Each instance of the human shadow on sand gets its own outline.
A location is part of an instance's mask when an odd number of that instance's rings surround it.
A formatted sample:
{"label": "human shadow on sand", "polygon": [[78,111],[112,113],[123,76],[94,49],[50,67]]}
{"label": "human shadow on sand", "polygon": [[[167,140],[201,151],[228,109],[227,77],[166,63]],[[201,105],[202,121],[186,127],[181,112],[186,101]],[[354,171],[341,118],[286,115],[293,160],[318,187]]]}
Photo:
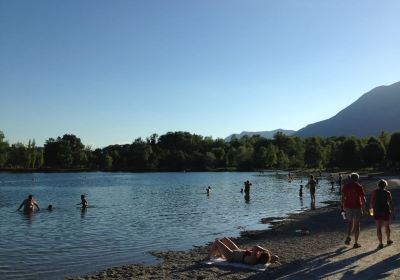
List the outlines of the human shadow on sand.
{"label": "human shadow on sand", "polygon": [[358,272],[359,273],[354,273],[354,271],[347,271],[344,275],[342,279],[382,279],[390,276],[392,270],[400,268],[400,253],[392,256],[385,259],[379,261],[363,270]]}
{"label": "human shadow on sand", "polygon": [[[279,268],[275,271],[271,271],[271,273],[265,272],[261,273],[267,278],[274,279],[320,279],[333,276],[339,273],[343,273],[347,274],[354,270],[356,266],[351,264],[365,257],[378,251],[377,249],[336,261],[332,261],[330,258],[337,256],[349,250],[354,250],[346,247],[342,247],[334,252],[306,259],[300,260],[295,263],[290,263],[290,271],[285,271],[285,267]],[[246,279],[261,279],[259,274]],[[287,276],[279,278],[282,274]],[[363,277],[358,279],[364,279]]]}

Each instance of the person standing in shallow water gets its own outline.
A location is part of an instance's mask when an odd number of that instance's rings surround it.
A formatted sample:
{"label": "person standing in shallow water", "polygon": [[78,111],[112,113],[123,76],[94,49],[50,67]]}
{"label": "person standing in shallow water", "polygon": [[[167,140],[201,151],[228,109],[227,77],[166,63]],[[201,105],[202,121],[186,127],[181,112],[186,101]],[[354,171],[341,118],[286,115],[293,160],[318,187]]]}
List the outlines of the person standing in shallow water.
{"label": "person standing in shallow water", "polygon": [[82,194],[81,197],[81,202],[76,205],[82,205],[82,209],[86,209],[88,206],[88,202],[85,197],[86,196]]}
{"label": "person standing in shallow water", "polygon": [[353,231],[354,233],[354,244],[353,248],[357,248],[361,247],[358,241],[360,230],[360,220],[363,214],[363,209],[365,206],[366,200],[364,191],[362,186],[358,182],[360,176],[356,173],[352,173],[350,176],[350,182],[344,185],[342,189],[341,209],[345,211],[346,216],[348,220],[347,235],[345,242],[346,245],[350,245],[351,240],[350,236]]}
{"label": "person standing in shallow water", "polygon": [[310,174],[310,178],[307,184],[307,187],[308,185],[310,191],[311,203],[314,203],[315,205],[315,195],[317,182],[312,174],[311,176]]}
{"label": "person standing in shallow water", "polygon": [[382,230],[381,232],[382,224],[382,220],[384,225],[387,242],[387,245],[391,245],[393,242],[390,238],[390,217],[394,218],[394,210],[393,206],[392,197],[390,191],[386,190],[387,184],[387,180],[380,180],[378,184],[378,188],[371,194],[370,208],[373,213],[371,213],[374,217],[376,224],[377,233],[377,237],[379,242],[378,249],[383,249],[382,236]]}
{"label": "person standing in shallow water", "polygon": [[252,185],[249,181],[248,179],[245,183],[244,181],[244,187],[245,185],[244,190],[245,194],[248,194],[249,196],[250,190],[250,186]]}
{"label": "person standing in shallow water", "polygon": [[35,208],[39,211],[40,211],[40,208],[36,201],[34,200],[33,195],[29,195],[27,199],[26,199],[22,202],[17,210],[18,211],[23,207],[24,207],[23,209],[24,213],[29,213],[33,212]]}

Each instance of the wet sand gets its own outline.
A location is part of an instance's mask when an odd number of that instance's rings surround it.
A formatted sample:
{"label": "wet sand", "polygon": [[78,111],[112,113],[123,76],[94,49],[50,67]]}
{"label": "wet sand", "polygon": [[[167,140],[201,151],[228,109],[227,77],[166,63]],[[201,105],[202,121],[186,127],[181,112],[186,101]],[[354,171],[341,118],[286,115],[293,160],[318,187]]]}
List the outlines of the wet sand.
{"label": "wet sand", "polygon": [[[208,246],[198,247],[188,251],[156,252],[152,253],[161,260],[160,264],[153,266],[147,266],[136,264],[111,268],[95,274],[70,279],[218,279],[320,279],[324,278],[331,279],[341,279],[340,271],[350,269],[343,264],[348,264],[339,258],[353,258],[357,251],[361,254],[373,244],[373,240],[376,240],[373,219],[366,216],[362,221],[362,230],[359,241],[369,245],[358,249],[353,249],[346,254],[340,254],[351,249],[343,244],[346,225],[341,216],[338,202],[332,202],[325,207],[291,215],[286,219],[280,222],[274,223],[271,230],[243,232],[240,238],[232,238],[241,247],[250,247],[254,245],[260,245],[271,250],[275,254],[279,255],[281,264],[273,264],[264,272],[249,271],[228,266],[217,266],[205,264],[203,260],[206,258]],[[395,202],[400,202],[400,180],[390,180],[390,186]],[[313,267],[332,262],[333,259],[339,262],[342,266],[325,266],[327,270],[312,271]],[[375,187],[377,179],[371,179],[362,182],[367,194]],[[394,254],[395,250],[387,251],[388,256],[380,256],[387,258],[392,257],[390,251]],[[396,234],[394,233],[392,239],[397,242]],[[367,275],[373,275],[373,271]]]}

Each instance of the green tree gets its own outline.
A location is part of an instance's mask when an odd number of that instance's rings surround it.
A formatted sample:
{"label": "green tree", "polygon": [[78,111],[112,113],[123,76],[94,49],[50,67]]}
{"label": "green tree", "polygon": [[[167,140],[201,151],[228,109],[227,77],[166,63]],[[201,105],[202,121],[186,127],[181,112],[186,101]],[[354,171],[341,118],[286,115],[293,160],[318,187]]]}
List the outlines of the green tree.
{"label": "green tree", "polygon": [[36,156],[36,146],[34,138],[31,142],[31,140],[29,140],[26,153],[27,153],[26,158],[27,156],[26,161],[27,159],[26,166],[28,168],[35,168]]}
{"label": "green tree", "polygon": [[44,164],[44,150],[43,148],[39,148],[36,150],[35,157],[35,166],[38,168],[42,168]]}
{"label": "green tree", "polygon": [[289,166],[290,162],[289,163],[289,158],[285,153],[284,151],[280,150],[279,150],[277,154],[277,164],[279,168],[287,168]]}
{"label": "green tree", "polygon": [[345,167],[356,167],[360,166],[360,157],[361,159],[360,152],[360,145],[356,138],[352,137],[350,138],[349,138],[343,142],[342,153],[342,157],[343,163]]}
{"label": "green tree", "polygon": [[387,150],[390,140],[390,134],[388,132],[382,131],[379,137],[380,142],[382,143],[385,149],[386,150]]}
{"label": "green tree", "polygon": [[85,146],[82,144],[80,139],[74,135],[65,134],[62,138],[58,137],[55,141],[52,137],[48,140],[47,140],[44,146],[44,157],[46,166],[60,168],[71,168],[84,167],[87,161],[87,151],[85,151]]}
{"label": "green tree", "polygon": [[105,169],[112,169],[113,165],[113,160],[111,156],[107,154],[106,154],[103,159],[103,161],[102,165],[103,165]]}
{"label": "green tree", "polygon": [[7,151],[9,147],[9,145],[7,141],[5,141],[5,137],[3,132],[1,130],[0,132],[0,167],[4,167],[7,161]]}
{"label": "green tree", "polygon": [[231,146],[231,147],[228,148],[228,151],[226,155],[226,166],[231,167],[237,167],[238,164],[237,159],[237,149]]}
{"label": "green tree", "polygon": [[261,168],[267,168],[268,166],[268,151],[266,147],[260,147],[256,153],[255,158],[256,163],[256,167]]}
{"label": "green tree", "polygon": [[27,149],[24,144],[20,143],[15,143],[17,144],[12,144],[8,152],[8,162],[7,160],[8,165],[14,168],[23,168],[27,166]]}
{"label": "green tree", "polygon": [[324,150],[319,137],[312,137],[305,140],[305,148],[304,161],[307,166],[311,167],[322,168],[324,164]]}
{"label": "green tree", "polygon": [[362,153],[363,158],[364,162],[367,166],[370,166],[375,167],[377,164],[382,163],[385,157],[385,152],[386,154],[385,148],[379,139],[372,137],[368,140],[368,144],[363,148]]}
{"label": "green tree", "polygon": [[147,170],[151,169],[149,162],[150,157],[152,153],[152,147],[145,142],[140,138],[138,138],[130,145],[129,158],[129,168],[135,170]]}
{"label": "green tree", "polygon": [[266,147],[260,147],[256,155],[256,162],[258,167],[263,168],[272,168],[276,166],[278,162],[278,157],[277,153],[278,151],[276,147],[271,143],[268,143]]}
{"label": "green tree", "polygon": [[213,154],[215,158],[215,163],[216,167],[221,167],[225,166],[226,159],[225,156],[226,156],[225,149],[222,147],[215,147],[211,149],[211,151]]}
{"label": "green tree", "polygon": [[278,149],[271,143],[269,143],[266,148],[267,150],[267,157],[266,159],[267,167],[271,168],[275,167],[278,163]]}
{"label": "green tree", "polygon": [[390,141],[388,145],[387,156],[389,160],[393,165],[398,166],[400,165],[400,132],[396,132],[391,135]]}

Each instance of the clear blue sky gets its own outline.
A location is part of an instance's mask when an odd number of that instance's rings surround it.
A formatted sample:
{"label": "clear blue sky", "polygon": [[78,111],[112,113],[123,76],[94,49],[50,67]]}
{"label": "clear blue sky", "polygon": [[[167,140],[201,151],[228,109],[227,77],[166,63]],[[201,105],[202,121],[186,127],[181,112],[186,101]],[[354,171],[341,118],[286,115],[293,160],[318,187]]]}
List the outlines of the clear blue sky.
{"label": "clear blue sky", "polygon": [[308,124],[331,117],[374,87],[400,81],[400,1],[275,0],[181,0],[103,1],[99,0],[37,1],[0,0],[0,128],[10,143],[23,142],[33,138],[41,145],[46,139],[72,133],[81,138],[84,144],[99,147],[120,143],[129,143],[138,137],[146,137],[153,133],[163,134],[169,131],[186,131],[216,138],[243,131],[260,131],[280,128],[297,130]]}

